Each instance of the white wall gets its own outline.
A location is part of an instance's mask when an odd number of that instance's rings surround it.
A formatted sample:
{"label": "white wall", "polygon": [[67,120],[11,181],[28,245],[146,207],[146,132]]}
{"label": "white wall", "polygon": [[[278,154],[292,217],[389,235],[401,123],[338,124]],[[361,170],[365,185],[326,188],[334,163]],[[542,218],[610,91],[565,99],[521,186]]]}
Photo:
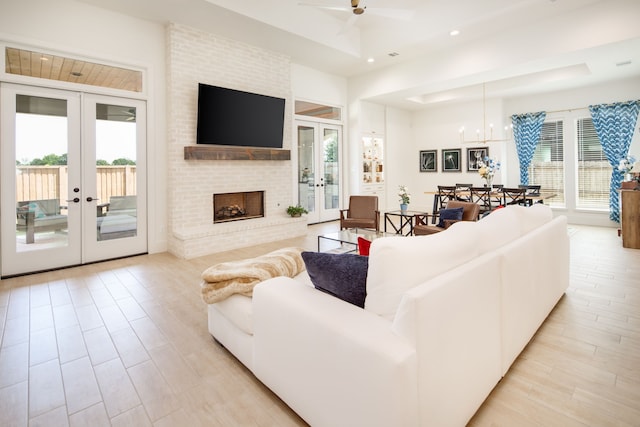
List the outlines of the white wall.
{"label": "white wall", "polygon": [[386,112],[386,137],[385,170],[390,172],[385,176],[387,189],[386,206],[381,206],[380,210],[398,210],[400,201],[397,195],[399,185],[406,185],[411,195],[409,210],[424,210],[424,205],[420,203],[422,188],[416,184],[415,176],[419,168],[418,154],[415,150],[412,142],[413,132],[411,113],[404,110],[387,107]]}
{"label": "white wall", "polygon": [[[345,193],[349,187],[349,178],[346,172],[350,161],[349,147],[352,142],[347,131],[349,124],[347,102],[347,79],[343,77],[329,74],[298,64],[291,64],[292,99],[312,102],[323,105],[338,107],[342,109],[342,118],[340,123],[329,123],[342,125],[342,144],[341,149],[342,177],[342,192]],[[298,180],[294,173],[292,184],[295,195],[298,190]],[[293,144],[297,142],[295,138],[295,123],[292,123]],[[297,158],[293,158],[294,170],[298,170]],[[297,156],[295,149],[292,154]]]}
{"label": "white wall", "polygon": [[[96,61],[143,69],[146,75],[145,97],[147,101],[148,186],[149,236],[149,252],[160,252],[167,249],[166,234],[166,188],[165,67],[165,29],[161,25],[119,14],[70,0],[21,0],[0,2],[0,40],[9,44],[39,49]],[[44,80],[37,82],[55,88],[56,82]]]}
{"label": "white wall", "polygon": [[291,75],[292,93],[294,99],[302,100],[346,108],[347,98],[347,82],[346,78],[329,74],[304,66],[297,64],[291,64]]}

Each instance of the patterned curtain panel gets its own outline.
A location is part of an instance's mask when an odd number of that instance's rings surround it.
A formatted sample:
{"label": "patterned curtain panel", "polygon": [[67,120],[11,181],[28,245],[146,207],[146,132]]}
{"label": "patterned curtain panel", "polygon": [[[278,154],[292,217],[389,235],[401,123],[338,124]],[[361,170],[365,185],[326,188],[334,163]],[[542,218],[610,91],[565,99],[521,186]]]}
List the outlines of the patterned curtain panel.
{"label": "patterned curtain panel", "polygon": [[640,101],[628,101],[630,102],[589,106],[589,108],[595,129],[608,161],[612,167],[612,173],[610,183],[610,220],[620,223],[619,198],[619,190],[623,177],[623,172],[618,170],[617,166],[622,159],[626,158],[636,125],[640,107]]}
{"label": "patterned curtain panel", "polygon": [[517,115],[512,115],[512,121],[514,137],[520,166],[520,184],[524,185],[528,185],[529,181],[528,168],[530,164],[540,137],[543,124],[546,116],[546,112],[536,112]]}

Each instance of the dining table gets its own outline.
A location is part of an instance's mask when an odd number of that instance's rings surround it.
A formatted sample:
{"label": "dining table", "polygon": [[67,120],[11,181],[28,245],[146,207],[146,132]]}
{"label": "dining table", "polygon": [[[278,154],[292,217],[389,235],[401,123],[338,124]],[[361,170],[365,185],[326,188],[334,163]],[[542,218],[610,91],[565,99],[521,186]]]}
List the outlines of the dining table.
{"label": "dining table", "polygon": [[[544,201],[552,198],[558,195],[556,193],[548,191],[541,191],[536,194],[527,194],[525,198],[533,203],[544,203]],[[439,193],[436,189],[435,191],[425,191],[424,194],[427,195],[434,195],[433,208],[432,212],[435,214],[437,211],[439,204]],[[456,196],[459,196],[460,198],[469,199],[471,195],[471,190],[461,190],[455,192]],[[502,199],[503,195],[502,191],[498,188],[497,188],[489,194],[492,199]],[[435,216],[434,214],[433,220],[435,221]]]}

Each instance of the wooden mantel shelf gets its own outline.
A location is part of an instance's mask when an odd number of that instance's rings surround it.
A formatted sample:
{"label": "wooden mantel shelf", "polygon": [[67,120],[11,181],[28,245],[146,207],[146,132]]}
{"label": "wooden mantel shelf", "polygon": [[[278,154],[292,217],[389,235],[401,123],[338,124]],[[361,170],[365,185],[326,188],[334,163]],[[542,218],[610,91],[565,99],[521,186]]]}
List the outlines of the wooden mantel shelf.
{"label": "wooden mantel shelf", "polygon": [[237,147],[209,145],[184,146],[184,159],[187,160],[291,160],[291,155],[290,150],[282,149],[259,148],[245,147]]}

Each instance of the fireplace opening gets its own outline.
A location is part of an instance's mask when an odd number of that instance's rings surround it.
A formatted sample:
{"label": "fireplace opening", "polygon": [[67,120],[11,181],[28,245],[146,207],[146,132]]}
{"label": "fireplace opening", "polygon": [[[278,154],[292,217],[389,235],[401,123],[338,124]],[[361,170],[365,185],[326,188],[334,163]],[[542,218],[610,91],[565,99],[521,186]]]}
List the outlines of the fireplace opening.
{"label": "fireplace opening", "polygon": [[213,194],[213,209],[214,215],[213,222],[216,223],[250,219],[264,217],[264,191],[254,191],[250,192],[241,192]]}

